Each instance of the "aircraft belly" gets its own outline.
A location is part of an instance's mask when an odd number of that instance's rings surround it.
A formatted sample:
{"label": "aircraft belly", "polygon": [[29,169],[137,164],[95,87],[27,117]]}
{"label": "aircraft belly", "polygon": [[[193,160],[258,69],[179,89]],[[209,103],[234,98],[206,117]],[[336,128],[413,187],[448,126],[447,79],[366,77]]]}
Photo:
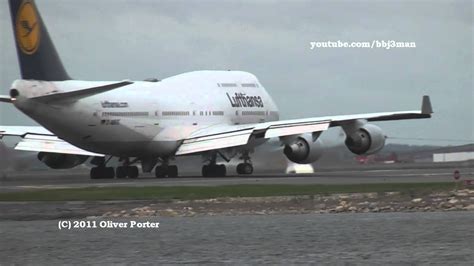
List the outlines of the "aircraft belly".
{"label": "aircraft belly", "polygon": [[154,144],[153,137],[160,132],[160,128],[147,125],[140,126],[120,125],[115,126],[99,126],[90,131],[88,135],[90,137],[81,141],[81,145],[87,146],[89,150],[91,150],[105,154],[124,157],[130,157],[155,156],[156,154],[163,155],[168,152],[169,148],[166,148],[170,145],[158,145]]}
{"label": "aircraft belly", "polygon": [[83,147],[87,148],[96,152],[119,157],[155,157],[172,156],[179,145],[178,141],[159,141],[161,142],[153,141],[94,141],[83,145]]}

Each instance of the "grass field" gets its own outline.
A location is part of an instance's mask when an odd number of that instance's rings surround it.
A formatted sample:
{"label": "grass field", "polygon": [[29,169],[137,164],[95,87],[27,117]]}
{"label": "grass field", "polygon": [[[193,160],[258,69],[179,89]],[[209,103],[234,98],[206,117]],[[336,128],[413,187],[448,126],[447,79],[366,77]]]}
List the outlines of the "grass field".
{"label": "grass field", "polygon": [[84,201],[107,200],[171,200],[178,199],[182,200],[203,199],[225,197],[253,197],[274,196],[331,194],[338,193],[375,192],[379,193],[397,191],[406,194],[414,195],[418,196],[430,193],[434,191],[448,191],[453,189],[453,185],[450,181],[449,183],[417,183],[379,184],[337,185],[230,185],[210,187],[206,186],[188,186],[162,187],[158,186],[148,187],[118,187],[96,188],[58,189],[40,190],[0,193],[0,201],[72,201],[79,200]]}

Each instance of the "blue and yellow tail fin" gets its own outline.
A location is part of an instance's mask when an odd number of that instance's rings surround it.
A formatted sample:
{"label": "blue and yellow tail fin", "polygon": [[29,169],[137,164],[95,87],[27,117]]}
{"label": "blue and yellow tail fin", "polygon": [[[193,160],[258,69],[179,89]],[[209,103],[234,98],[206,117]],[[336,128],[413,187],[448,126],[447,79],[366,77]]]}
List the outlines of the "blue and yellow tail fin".
{"label": "blue and yellow tail fin", "polygon": [[9,0],[10,10],[17,51],[20,67],[22,79],[28,79],[50,81],[56,81],[69,80],[70,78],[63,66],[51,39],[33,0]]}

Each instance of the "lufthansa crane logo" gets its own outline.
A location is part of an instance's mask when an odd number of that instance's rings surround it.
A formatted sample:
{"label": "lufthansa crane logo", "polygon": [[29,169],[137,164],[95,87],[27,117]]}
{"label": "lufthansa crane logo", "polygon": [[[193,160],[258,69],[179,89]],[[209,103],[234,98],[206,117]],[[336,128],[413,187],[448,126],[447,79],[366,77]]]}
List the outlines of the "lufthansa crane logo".
{"label": "lufthansa crane logo", "polygon": [[22,52],[29,55],[34,54],[37,50],[39,45],[40,35],[40,31],[38,18],[35,9],[30,1],[24,1],[21,5],[17,14],[15,27],[16,31],[16,35],[17,41]]}

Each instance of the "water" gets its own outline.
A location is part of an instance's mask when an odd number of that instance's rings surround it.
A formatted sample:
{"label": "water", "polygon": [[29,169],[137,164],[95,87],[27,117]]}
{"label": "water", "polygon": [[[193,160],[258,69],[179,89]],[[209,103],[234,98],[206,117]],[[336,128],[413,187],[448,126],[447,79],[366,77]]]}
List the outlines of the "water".
{"label": "water", "polygon": [[94,229],[69,231],[57,229],[57,221],[0,221],[0,258],[4,264],[113,264],[117,263],[170,264],[180,263],[203,264],[260,264],[264,263],[277,264],[313,263],[324,264],[411,264],[474,265],[474,212],[445,212],[443,213],[387,213],[331,214],[228,216],[173,218],[160,217],[140,220],[160,221],[160,228],[135,230],[127,229]]}

